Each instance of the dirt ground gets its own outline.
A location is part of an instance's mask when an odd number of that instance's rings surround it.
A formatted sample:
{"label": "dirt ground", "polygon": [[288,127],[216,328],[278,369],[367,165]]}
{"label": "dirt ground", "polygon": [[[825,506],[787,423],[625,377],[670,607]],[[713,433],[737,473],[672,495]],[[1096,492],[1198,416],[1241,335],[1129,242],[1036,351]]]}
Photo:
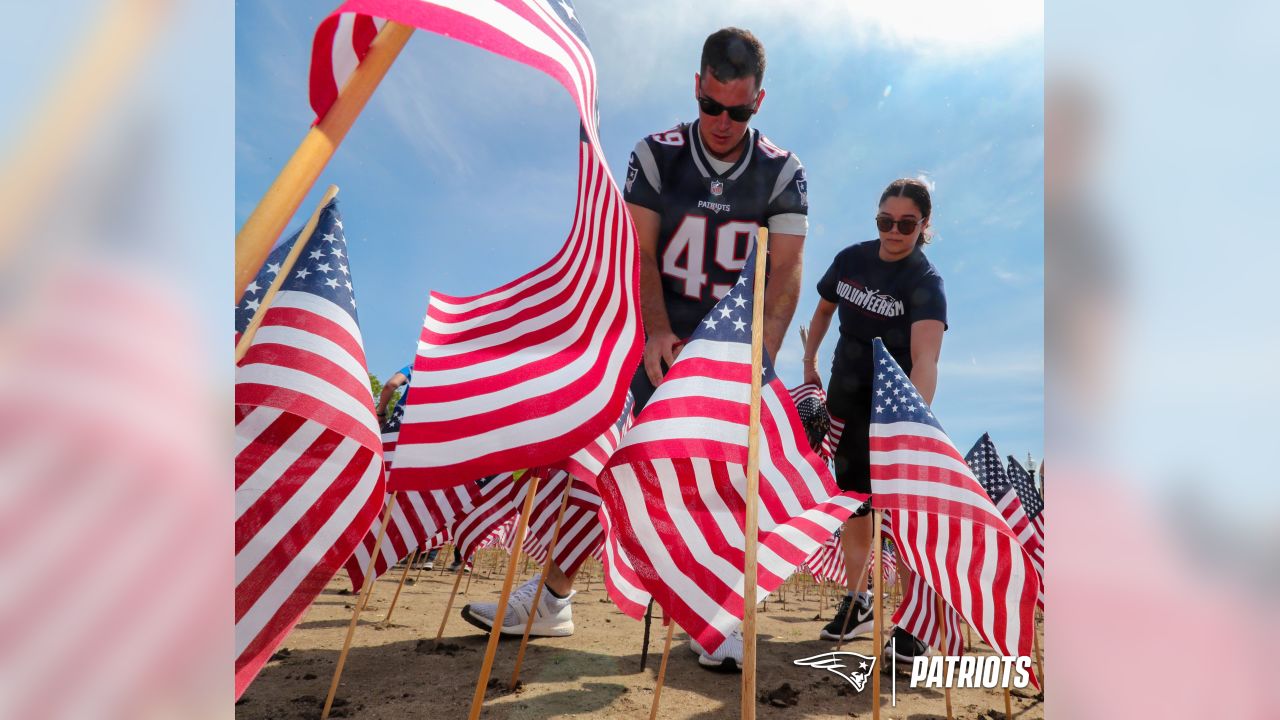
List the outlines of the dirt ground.
{"label": "dirt ground", "polygon": [[[481,553],[465,594],[461,587],[438,650],[431,650],[455,578],[440,571],[410,572],[389,626],[381,627],[403,570],[399,567],[380,580],[358,625],[331,718],[466,718],[488,637],[461,619],[458,610],[469,601],[494,601],[500,593],[506,555],[497,549]],[[499,646],[491,677],[498,681],[489,690],[482,717],[505,720],[553,718],[648,718],[666,631],[654,621],[647,669],[639,670],[644,626],[617,611],[599,580],[599,566],[591,560],[578,579],[573,609],[576,632],[572,637],[533,639],[527,652],[517,692],[507,691],[520,639],[504,640]],[[791,661],[835,649],[834,644],[817,639],[822,623],[835,613],[829,597],[820,612],[823,597],[807,575],[793,577],[785,588],[785,605],[776,593],[759,613],[757,690],[763,695],[772,691],[772,702],[759,701],[758,718],[871,718],[871,687],[859,694],[844,680],[825,670],[793,665]],[[235,715],[243,720],[319,717],[356,598],[344,573],[338,573],[237,704]],[[741,675],[706,672],[688,646],[688,637],[675,630],[658,717],[705,720],[740,716]],[[939,690],[909,688],[907,675],[897,676],[897,706],[891,705],[892,673],[882,673],[882,718],[919,720],[946,717],[945,695]],[[954,718],[1004,718],[1004,701],[1001,691],[954,689],[951,698]],[[1012,691],[1013,717],[1022,720],[1044,718],[1043,701],[1029,689]],[[870,638],[857,638],[842,649],[874,656]],[[536,574],[537,566],[520,566],[517,583]],[[975,639],[974,655],[991,651]]]}

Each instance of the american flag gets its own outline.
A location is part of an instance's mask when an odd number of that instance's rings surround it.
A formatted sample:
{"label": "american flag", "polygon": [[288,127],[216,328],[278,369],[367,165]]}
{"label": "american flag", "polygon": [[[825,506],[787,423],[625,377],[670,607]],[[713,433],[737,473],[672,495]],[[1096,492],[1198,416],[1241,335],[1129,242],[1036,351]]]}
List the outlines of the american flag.
{"label": "american flag", "polygon": [[[512,518],[502,523],[491,531],[489,535],[480,540],[474,547],[474,551],[490,548],[502,548],[510,553],[512,549],[516,519]],[[464,553],[463,557],[466,558],[470,556]]]}
{"label": "american flag", "polygon": [[[235,612],[236,694],[238,698],[308,606],[351,553],[380,510],[384,496],[382,453],[346,254],[347,245],[335,202],[322,209],[318,225],[274,300],[236,372]],[[269,259],[237,307],[237,336],[244,330],[243,321],[281,266]]]}
{"label": "american flag", "polygon": [[[374,579],[380,576],[416,549],[429,550],[452,540],[451,529],[455,517],[473,507],[479,495],[479,486],[471,482],[444,489],[425,492],[403,491],[396,494],[395,502],[385,535],[374,564]],[[359,592],[363,585],[370,557],[381,529],[381,516],[378,516],[345,566],[355,592]],[[393,465],[405,398],[402,394],[390,418],[382,429],[383,465],[385,478]]]}
{"label": "american flag", "polygon": [[805,561],[804,566],[814,578],[820,581],[829,581],[841,586],[847,585],[847,574],[843,551],[841,545],[841,533],[838,529],[835,534],[829,538]]}
{"label": "american flag", "polygon": [[[594,489],[584,483],[574,482],[569,489],[569,498],[562,521],[558,540],[552,553],[553,563],[567,575],[572,576],[586,559],[600,547],[605,534],[599,520],[601,498]],[[540,484],[533,514],[523,548],[539,565],[546,562],[561,503],[570,475],[558,470],[550,479]],[[523,502],[523,491],[517,501]]]}
{"label": "american flag", "polygon": [[[941,648],[941,638],[937,620],[938,596],[924,581],[920,574],[912,574],[911,579],[906,584],[903,600],[892,618],[892,622],[932,648]],[[946,622],[946,636],[947,644],[944,651],[947,656],[958,656],[964,654],[965,648],[964,638],[961,633],[963,627],[960,615],[943,601],[942,606]]]}
{"label": "american flag", "polygon": [[579,170],[576,209],[569,236],[558,254],[541,267],[492,291],[468,298],[432,293],[420,338],[396,465],[388,485],[392,489],[432,490],[519,467],[548,466],[576,454],[600,436],[621,414],[629,382],[642,350],[638,287],[638,248],[635,231],[601,149],[597,126],[597,84],[594,60],[572,4],[564,0],[512,0],[505,2],[432,3],[421,0],[349,0],[319,26],[312,55],[312,102],[318,116],[324,116],[349,70],[367,51],[379,18],[393,20],[481,47],[547,73],[568,90],[580,112]]}
{"label": "american flag", "polygon": [[1028,517],[1035,536],[1030,542],[1024,544],[1037,568],[1041,582],[1041,590],[1038,600],[1039,607],[1043,610],[1045,599],[1045,560],[1043,500],[1038,492],[1034,489],[1031,474],[1023,468],[1013,456],[1008,456],[1008,478],[1022,502],[1023,508]]}
{"label": "american flag", "polygon": [[831,433],[831,418],[827,409],[827,398],[822,388],[816,384],[809,383],[790,389],[789,391],[809,441],[810,447],[824,459],[830,461],[833,456],[835,447]]}
{"label": "american flag", "polygon": [[882,580],[886,589],[894,584],[897,580],[897,555],[891,543],[886,539],[882,544]]}
{"label": "american flag", "polygon": [[[511,473],[504,473],[485,485],[472,511],[460,513],[455,529],[459,550],[466,558],[498,529],[513,521],[522,509],[529,485],[527,474],[518,479]],[[604,531],[598,520],[600,498],[592,488],[583,483],[573,483],[561,527],[560,536],[552,553],[553,561],[565,574],[572,575],[603,541]],[[550,478],[540,481],[534,499],[534,504],[522,548],[540,564],[545,562],[562,500],[570,475],[563,471],[554,471]],[[505,546],[512,550],[513,537],[507,537]]]}
{"label": "american flag", "polygon": [[476,500],[471,508],[458,514],[454,521],[452,532],[456,548],[463,558],[467,559],[505,524],[511,522],[517,512],[515,500],[518,489],[512,473],[503,473],[483,481]]}
{"label": "american flag", "polygon": [[[841,531],[837,530],[836,534],[825,542],[818,550],[805,561],[804,567],[818,581],[829,581],[842,586],[847,585],[847,573],[843,550],[841,544]],[[882,569],[882,579],[886,587],[892,585],[896,580],[896,555],[887,542],[882,545],[883,552]]]}
{"label": "american flag", "polygon": [[1006,473],[995,446],[989,435],[985,432],[966,455],[965,460],[973,475],[994,503],[1021,544],[1034,556],[1039,544],[1038,537],[1015,487]]}
{"label": "american flag", "polygon": [[[598,483],[621,547],[630,560],[642,585],[675,622],[713,653],[744,615],[744,525],[749,407],[751,384],[751,328],[755,271],[753,247],[737,284],[719,301],[692,336],[602,474]],[[759,528],[758,579],[752,603],[768,597],[866,498],[838,490],[826,464],[811,449],[789,395],[766,356],[763,366],[759,460]]]}
{"label": "american flag", "polygon": [[1035,488],[1032,476],[1011,454],[1008,458],[1008,466],[1007,473],[1010,481],[1017,492],[1024,509],[1039,537],[1041,546],[1043,546],[1044,528],[1043,530],[1044,508],[1044,502],[1040,494]]}
{"label": "american flag", "polygon": [[979,484],[929,408],[879,339],[874,341],[874,396],[870,432],[871,475],[874,504],[891,516],[890,533],[903,561],[952,607],[998,652],[1007,656],[1030,656],[1032,646],[1033,617],[1040,584],[1035,567],[997,508]]}

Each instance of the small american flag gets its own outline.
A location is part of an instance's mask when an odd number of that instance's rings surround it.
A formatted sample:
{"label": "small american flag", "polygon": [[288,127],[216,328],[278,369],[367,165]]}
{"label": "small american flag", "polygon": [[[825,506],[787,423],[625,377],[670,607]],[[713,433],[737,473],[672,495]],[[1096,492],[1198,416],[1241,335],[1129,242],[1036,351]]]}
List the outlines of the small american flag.
{"label": "small american flag", "polygon": [[873,503],[891,517],[890,533],[901,558],[931,588],[940,594],[997,652],[1007,656],[1031,655],[1034,612],[1040,585],[1035,566],[996,507],[979,484],[923,399],[878,338],[874,343],[874,398],[871,418],[870,445]]}
{"label": "small american flag", "polygon": [[965,460],[973,475],[994,503],[1021,544],[1033,555],[1039,544],[1037,535],[1016,489],[1006,473],[995,446],[989,435],[984,433],[966,455]]}
{"label": "small american flag", "polygon": [[1032,475],[1012,456],[1008,456],[1008,477],[1022,502],[1023,508],[1040,538],[1040,543],[1043,547],[1044,531],[1043,527],[1044,515],[1044,501],[1039,492],[1035,489]]}
{"label": "small american flag", "polygon": [[[382,453],[346,254],[346,242],[335,202],[323,208],[316,230],[306,245],[274,300],[236,372],[236,491],[235,692],[237,699],[323,587],[352,552],[383,505]],[[237,306],[237,336],[281,265],[270,258]]]}
{"label": "small american flag", "polygon": [[[755,273],[754,244],[737,284],[723,297],[701,323],[600,477],[599,483],[618,540],[643,586],[673,620],[712,652],[740,622],[744,612],[744,525],[748,429],[751,382],[751,327]],[[763,366],[759,463],[759,568],[753,603],[769,596],[866,498],[839,491],[827,465],[811,450],[790,397],[766,356]]]}
{"label": "small american flag", "polygon": [[[604,537],[604,530],[599,521],[601,497],[586,483],[574,482],[569,489],[569,498],[562,521],[558,540],[551,554],[553,563],[567,575],[572,576],[586,559],[600,547]],[[539,565],[546,562],[562,500],[570,475],[558,470],[550,479],[540,484],[533,514],[523,548]],[[517,499],[518,503],[523,501],[523,491]]]}
{"label": "small american flag", "polygon": [[[528,488],[527,473],[517,480],[512,473],[505,473],[486,484],[472,511],[460,513],[455,529],[463,557],[469,556],[472,547],[492,534],[494,529],[513,521],[522,509]],[[603,541],[604,531],[598,520],[600,497],[587,484],[575,482],[571,488],[558,540],[552,555],[553,561],[565,574],[572,575]],[[570,475],[563,471],[557,471],[539,483],[522,548],[539,564],[545,562],[562,500]],[[508,549],[513,540],[508,538]]]}
{"label": "small american flag", "polygon": [[573,456],[598,438],[621,415],[631,375],[640,358],[643,342],[640,323],[638,247],[635,231],[601,149],[597,126],[597,81],[594,60],[572,4],[566,0],[513,0],[506,2],[435,3],[422,0],[349,0],[319,26],[313,48],[311,94],[317,117],[326,114],[346,76],[366,53],[381,19],[392,20],[473,44],[546,73],[566,88],[580,111],[579,173],[576,209],[569,236],[558,254],[540,268],[487,293],[465,298],[432,293],[420,338],[396,463],[388,485],[393,490],[434,490],[518,467],[547,466]]}
{"label": "small american flag", "polygon": [[[451,528],[455,517],[473,507],[479,495],[479,486],[472,482],[444,489],[425,492],[403,491],[397,493],[389,523],[375,563],[373,578],[377,578],[416,549],[427,550],[441,545],[451,540]],[[379,515],[345,566],[355,592],[359,592],[364,582],[364,574],[381,528],[381,519]],[[393,466],[405,396],[401,395],[389,421],[382,428],[384,478]]]}
{"label": "small american flag", "polygon": [[456,547],[464,559],[470,558],[501,526],[512,521],[516,512],[515,498],[518,488],[513,479],[513,473],[503,473],[483,481],[476,500],[471,508],[459,513],[454,521],[452,532]]}
{"label": "small american flag", "polygon": [[1045,580],[1044,507],[1043,499],[1033,486],[1033,480],[1030,473],[1021,466],[1013,456],[1008,456],[1008,478],[1022,502],[1023,509],[1030,521],[1034,536],[1029,542],[1024,544],[1037,568],[1041,582],[1041,591],[1037,603],[1043,610],[1045,599]]}
{"label": "small american flag", "polygon": [[831,418],[827,409],[827,398],[822,388],[815,384],[807,383],[791,389],[789,391],[809,441],[810,447],[824,459],[829,461],[833,456],[835,447],[831,435]]}
{"label": "small american flag", "polygon": [[843,551],[841,545],[841,531],[837,530],[835,534],[829,538],[805,561],[804,566],[814,578],[820,581],[829,581],[838,585],[843,586],[847,584],[847,574]]}

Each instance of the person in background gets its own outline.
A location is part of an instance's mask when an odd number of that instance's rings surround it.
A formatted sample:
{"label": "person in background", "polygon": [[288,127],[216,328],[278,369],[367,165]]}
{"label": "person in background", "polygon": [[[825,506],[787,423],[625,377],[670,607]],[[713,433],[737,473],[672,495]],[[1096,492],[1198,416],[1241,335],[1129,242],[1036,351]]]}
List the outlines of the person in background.
{"label": "person in background", "polygon": [[[891,182],[881,195],[875,220],[879,239],[854,244],[839,252],[816,287],[821,298],[810,322],[804,357],[804,382],[823,386],[818,367],[818,350],[834,315],[839,312],[839,336],[826,390],[833,431],[840,432],[834,455],[835,476],[840,489],[871,493],[869,441],[870,418],[874,407],[872,341],[879,336],[927,403],[932,403],[937,385],[938,360],[946,324],[946,301],[942,276],[924,254],[933,207],[928,185],[917,179],[901,179]],[[869,502],[859,509],[843,526],[842,542],[847,572],[848,591],[835,616],[819,633],[823,640],[848,640],[874,629],[871,595],[864,589],[873,534]],[[898,627],[893,634],[900,663],[928,651],[921,642]]]}

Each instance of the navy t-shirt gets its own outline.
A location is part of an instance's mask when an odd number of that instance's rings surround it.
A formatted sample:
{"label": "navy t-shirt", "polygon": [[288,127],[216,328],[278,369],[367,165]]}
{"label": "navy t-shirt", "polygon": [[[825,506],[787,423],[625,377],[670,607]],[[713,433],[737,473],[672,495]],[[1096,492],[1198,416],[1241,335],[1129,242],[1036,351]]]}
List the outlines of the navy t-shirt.
{"label": "navy t-shirt", "polygon": [[946,302],[942,278],[918,245],[908,257],[890,263],[879,258],[879,239],[851,245],[838,253],[830,267],[818,283],[817,288],[821,297],[838,305],[840,335],[833,362],[831,389],[858,395],[869,395],[871,391],[872,357],[872,340],[879,336],[905,373],[911,373],[910,340],[911,324],[921,320],[938,320],[946,324]]}

